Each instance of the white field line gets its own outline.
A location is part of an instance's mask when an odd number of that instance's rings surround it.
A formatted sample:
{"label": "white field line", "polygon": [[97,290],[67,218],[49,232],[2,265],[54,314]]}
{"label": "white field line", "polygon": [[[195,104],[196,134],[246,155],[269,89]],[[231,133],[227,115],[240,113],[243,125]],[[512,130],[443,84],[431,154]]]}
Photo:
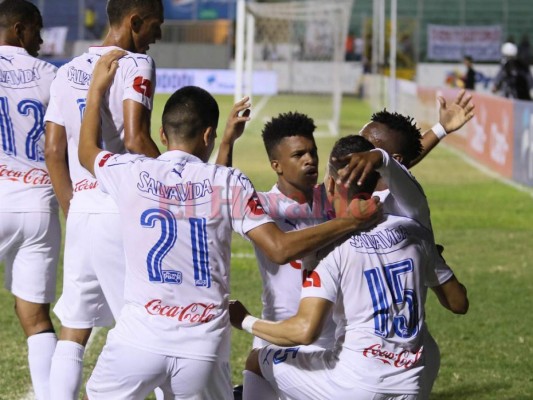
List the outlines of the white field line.
{"label": "white field line", "polygon": [[503,177],[481,164],[474,160],[464,153],[460,151],[449,145],[442,143],[443,147],[451,152],[462,160],[482,173],[498,181],[519,191],[527,194],[531,197],[533,197],[533,188],[531,188]]}
{"label": "white field line", "polygon": [[[85,353],[90,348],[94,340],[94,339],[102,328],[100,327],[96,327],[94,328],[93,328],[92,332],[88,341],[85,348]],[[28,391],[20,400],[36,400],[35,395],[32,387],[30,386],[29,390]]]}

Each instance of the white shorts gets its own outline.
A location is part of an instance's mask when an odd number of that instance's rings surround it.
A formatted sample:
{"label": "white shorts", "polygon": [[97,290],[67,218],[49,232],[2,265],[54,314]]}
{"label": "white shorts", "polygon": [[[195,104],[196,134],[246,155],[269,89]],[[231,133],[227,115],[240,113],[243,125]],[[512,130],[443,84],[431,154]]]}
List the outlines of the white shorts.
{"label": "white shorts", "polygon": [[23,212],[19,213],[11,212],[0,212],[0,260],[5,260],[5,288],[19,298],[33,303],[44,304],[52,303],[55,299],[57,266],[61,241],[61,234],[58,213]]}
{"label": "white shorts", "polygon": [[63,291],[54,309],[63,326],[70,328],[81,329],[92,328],[96,326],[110,326],[118,316],[124,303],[125,258],[120,227],[119,214],[100,214],[70,213],[67,218],[64,260],[64,268]]}
{"label": "white shorts", "polygon": [[97,363],[87,384],[87,395],[90,400],[97,399],[107,400],[112,399],[144,399],[158,386],[165,394],[165,398],[203,400],[201,393],[208,383],[215,362],[174,357],[148,352],[123,343],[115,335],[112,329],[108,335],[107,341],[98,359]]}
{"label": "white shorts", "polygon": [[353,374],[339,360],[336,353],[331,350],[326,350],[313,346],[292,347],[288,348],[270,345],[259,350],[259,362],[262,374],[275,390],[281,399],[304,400],[354,400],[416,400],[418,395],[394,394],[382,394],[368,391],[360,387],[353,380]]}

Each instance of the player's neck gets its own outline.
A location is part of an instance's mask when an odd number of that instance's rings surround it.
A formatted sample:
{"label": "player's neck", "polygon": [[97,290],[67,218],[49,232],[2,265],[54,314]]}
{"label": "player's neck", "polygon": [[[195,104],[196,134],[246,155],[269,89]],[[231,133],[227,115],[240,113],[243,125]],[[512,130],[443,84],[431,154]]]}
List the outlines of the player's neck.
{"label": "player's neck", "polygon": [[281,193],[287,197],[301,204],[307,203],[312,206],[313,198],[313,189],[309,190],[308,193],[305,192],[287,182],[283,180],[277,180],[277,186]]}
{"label": "player's neck", "polygon": [[110,28],[110,29],[104,40],[102,44],[103,47],[109,46],[113,46],[118,47],[124,50],[134,52],[132,43],[131,36],[127,34],[123,29],[117,28]]}

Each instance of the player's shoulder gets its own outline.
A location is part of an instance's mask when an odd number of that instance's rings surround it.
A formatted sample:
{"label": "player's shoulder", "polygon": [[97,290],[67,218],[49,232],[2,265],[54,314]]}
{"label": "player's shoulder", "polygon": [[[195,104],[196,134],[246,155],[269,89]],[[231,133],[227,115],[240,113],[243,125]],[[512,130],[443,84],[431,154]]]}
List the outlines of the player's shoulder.
{"label": "player's shoulder", "polygon": [[154,69],[155,65],[154,61],[149,55],[145,54],[131,52],[127,52],[127,54],[119,60],[119,66],[124,67],[146,68],[150,68]]}

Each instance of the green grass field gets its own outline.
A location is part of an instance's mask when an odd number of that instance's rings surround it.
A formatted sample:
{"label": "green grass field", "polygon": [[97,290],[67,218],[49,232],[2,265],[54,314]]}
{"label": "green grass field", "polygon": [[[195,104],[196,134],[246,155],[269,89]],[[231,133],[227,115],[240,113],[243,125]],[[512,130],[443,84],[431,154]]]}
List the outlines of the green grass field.
{"label": "green grass field", "polygon": [[[533,299],[533,191],[521,192],[483,174],[470,166],[443,145],[412,171],[425,189],[432,211],[433,224],[437,241],[445,246],[445,257],[469,291],[470,309],[466,316],[456,316],[441,308],[433,295],[428,295],[427,310],[428,324],[441,349],[441,369],[431,400],[466,399],[476,400],[513,399],[533,399],[533,341],[528,331],[532,327],[530,306]],[[13,311],[13,299],[4,289],[0,295],[0,399],[22,399],[30,387],[24,338]],[[282,111],[295,110],[314,99],[281,98],[267,102],[249,125],[245,135],[235,146],[234,165],[248,174],[259,190],[269,189],[275,181],[275,175],[271,170],[261,142],[260,131],[265,119]],[[232,260],[232,297],[240,299],[257,316],[260,312],[260,280],[251,246],[239,237],[235,237],[232,251],[235,256]],[[371,110],[367,104],[353,98],[344,98],[341,134],[354,133],[370,118]],[[234,330],[232,353],[233,378],[235,383],[241,383],[241,371],[251,343],[251,336]],[[100,330],[87,354],[85,372],[87,377],[105,340],[106,330]],[[321,136],[317,141],[323,166],[335,138]],[[156,137],[165,96],[158,96],[153,116],[152,129]],[[219,98],[221,109],[220,135],[231,104],[231,98]],[[254,104],[259,104],[261,99],[254,99]]]}

